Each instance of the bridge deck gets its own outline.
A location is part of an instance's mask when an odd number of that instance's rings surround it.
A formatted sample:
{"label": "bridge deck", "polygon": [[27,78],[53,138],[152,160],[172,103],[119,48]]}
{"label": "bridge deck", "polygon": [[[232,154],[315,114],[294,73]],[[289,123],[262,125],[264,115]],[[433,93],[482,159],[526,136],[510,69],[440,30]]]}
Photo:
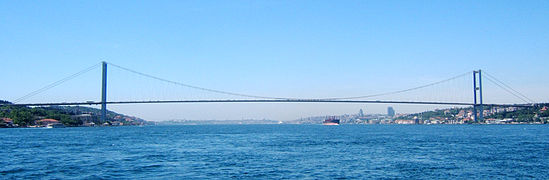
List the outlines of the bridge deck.
{"label": "bridge deck", "polygon": [[[452,102],[440,102],[418,101],[393,101],[371,100],[337,100],[315,99],[270,99],[260,100],[252,99],[248,100],[244,99],[237,99],[233,100],[177,100],[155,101],[109,101],[105,104],[147,104],[170,103],[348,103],[371,104],[412,104],[435,105],[448,105],[467,106],[471,106],[475,105],[474,103]],[[103,102],[89,102],[70,102],[48,103],[39,103],[5,104],[0,104],[0,106],[4,105],[13,106],[52,106],[75,105],[99,105]],[[528,107],[532,105],[526,104],[483,104],[483,106],[525,107]]]}

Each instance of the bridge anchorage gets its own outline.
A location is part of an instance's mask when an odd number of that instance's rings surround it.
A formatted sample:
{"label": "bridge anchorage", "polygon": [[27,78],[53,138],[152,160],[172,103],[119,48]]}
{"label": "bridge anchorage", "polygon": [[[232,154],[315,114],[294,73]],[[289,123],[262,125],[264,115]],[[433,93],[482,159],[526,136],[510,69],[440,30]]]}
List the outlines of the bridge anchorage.
{"label": "bridge anchorage", "polygon": [[[444,80],[412,88],[401,90],[363,96],[307,99],[299,98],[271,97],[252,95],[218,90],[200,87],[174,81],[164,79],[103,61],[99,64],[102,66],[101,91],[101,100],[98,102],[94,101],[78,102],[31,103],[17,103],[20,101],[43,92],[73,78],[91,70],[100,65],[97,64],[73,75],[53,83],[49,85],[15,100],[14,104],[0,104],[0,106],[44,106],[67,105],[101,105],[101,121],[106,121],[107,107],[108,104],[131,104],[174,103],[354,103],[369,104],[374,103],[397,104],[412,104],[469,106],[473,106],[473,117],[476,122],[482,122],[484,118],[483,113],[485,107],[493,107],[497,106],[504,107],[528,107],[533,105],[533,101],[510,87],[493,76],[486,74],[487,79],[495,84],[509,93],[526,102],[526,104],[485,104],[483,101],[483,91],[482,82],[483,72],[480,70],[472,71],[473,79],[473,103],[461,102],[416,101],[382,100],[356,100],[367,98],[398,94],[436,85],[451,80],[468,75],[470,72]],[[107,101],[107,66],[111,65],[120,69],[142,76],[167,83],[173,84],[202,91],[227,95],[250,98],[254,99],[218,99],[188,100],[168,100],[146,101]]]}

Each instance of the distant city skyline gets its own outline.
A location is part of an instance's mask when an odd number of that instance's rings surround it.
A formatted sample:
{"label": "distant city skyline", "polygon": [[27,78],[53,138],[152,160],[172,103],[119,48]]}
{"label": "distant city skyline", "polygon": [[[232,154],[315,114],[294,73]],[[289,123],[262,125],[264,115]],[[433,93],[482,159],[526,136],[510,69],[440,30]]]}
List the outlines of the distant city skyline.
{"label": "distant city skyline", "polygon": [[[354,1],[215,1],[169,1],[55,2],[0,1],[0,28],[4,29],[0,36],[0,54],[3,85],[0,89],[0,99],[11,101],[97,63],[105,61],[171,80],[201,87],[232,92],[279,97],[315,98],[370,95],[416,87],[480,69],[504,81],[518,91],[537,102],[549,102],[549,73],[546,69],[549,65],[549,2],[545,1]],[[389,105],[403,114],[451,106],[383,104],[328,104],[246,103],[242,104],[210,104],[108,105],[109,110],[152,120],[189,119],[205,120],[242,119],[257,119],[290,120],[311,116],[350,114],[362,109],[367,113],[385,114]],[[109,100],[190,99],[218,98],[233,99],[238,97],[187,89],[130,74],[114,67],[109,67]],[[91,71],[39,95],[29,98],[24,102],[52,102],[97,101],[100,96],[100,68]],[[375,100],[398,99],[422,99],[471,101],[471,76],[465,76],[433,88],[399,96],[371,98]],[[485,81],[485,102],[525,103],[503,91],[489,81]]]}

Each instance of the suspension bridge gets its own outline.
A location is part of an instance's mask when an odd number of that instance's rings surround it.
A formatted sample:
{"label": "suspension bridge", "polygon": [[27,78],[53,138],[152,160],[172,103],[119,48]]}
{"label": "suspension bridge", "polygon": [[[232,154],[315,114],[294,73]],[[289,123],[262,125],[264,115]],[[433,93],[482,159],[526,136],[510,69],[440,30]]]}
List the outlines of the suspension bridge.
{"label": "suspension bridge", "polygon": [[[0,104],[0,106],[54,106],[87,105],[101,105],[101,120],[106,121],[107,104],[146,104],[169,103],[350,103],[371,104],[375,103],[388,104],[410,104],[439,105],[472,106],[473,110],[474,120],[483,120],[483,113],[477,113],[477,111],[482,112],[485,107],[527,107],[535,104],[535,102],[497,78],[480,70],[471,71],[463,74],[439,81],[411,88],[396,91],[392,91],[360,96],[317,98],[301,98],[279,97],[264,96],[232,92],[201,87],[162,78],[114,64],[105,62],[97,64],[27,94],[13,101],[13,104]],[[176,100],[138,100],[108,101],[107,98],[107,71],[108,65],[136,75],[157,81],[196,90],[219,94],[241,97],[241,99],[198,99]],[[69,102],[51,102],[29,103],[22,103],[25,99],[35,96],[66,82],[90,71],[101,66],[101,101]],[[399,94],[403,94],[421,89],[438,85],[453,80],[468,76],[472,76],[472,88],[469,93],[473,94],[471,102],[443,101],[431,101],[417,100],[413,101],[407,100],[369,100],[368,98],[378,97]],[[484,103],[483,98],[483,88],[482,83],[483,77],[510,94],[524,102],[524,103],[503,104],[501,103]]]}

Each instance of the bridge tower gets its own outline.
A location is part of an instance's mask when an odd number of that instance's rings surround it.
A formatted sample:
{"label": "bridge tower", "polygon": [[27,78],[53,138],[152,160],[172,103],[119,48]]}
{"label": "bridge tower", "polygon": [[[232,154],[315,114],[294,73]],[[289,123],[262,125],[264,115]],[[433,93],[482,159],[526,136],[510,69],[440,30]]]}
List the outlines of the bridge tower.
{"label": "bridge tower", "polygon": [[[473,113],[474,121],[478,123],[478,122],[482,122],[484,121],[483,112],[483,96],[482,89],[482,74],[481,70],[477,70],[479,71],[473,71],[473,88],[474,98]],[[478,117],[477,116],[477,109],[480,110]],[[478,78],[478,82],[477,84],[477,80]],[[478,101],[479,103],[476,102]],[[478,77],[477,75],[478,73]],[[478,93],[478,97],[477,95]]]}
{"label": "bridge tower", "polygon": [[106,122],[107,118],[106,117],[106,110],[107,90],[107,64],[104,60],[102,63],[102,83],[101,102],[101,116],[100,118],[101,122]]}

